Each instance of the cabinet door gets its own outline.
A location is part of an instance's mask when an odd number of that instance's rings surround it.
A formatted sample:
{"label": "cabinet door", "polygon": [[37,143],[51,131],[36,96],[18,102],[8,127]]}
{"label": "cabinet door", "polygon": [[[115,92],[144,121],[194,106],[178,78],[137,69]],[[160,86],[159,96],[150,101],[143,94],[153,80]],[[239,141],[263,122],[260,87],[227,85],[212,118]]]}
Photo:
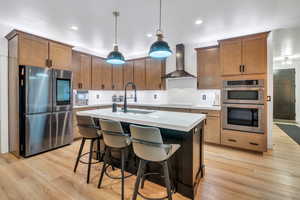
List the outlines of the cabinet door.
{"label": "cabinet door", "polygon": [[216,144],[220,144],[221,141],[220,136],[220,117],[208,116],[206,121],[206,125],[204,130],[204,134],[205,142],[215,143]]}
{"label": "cabinet door", "polygon": [[52,62],[52,67],[56,69],[67,70],[71,70],[72,56],[72,50],[70,46],[68,46],[61,44],[53,42],[49,42],[49,58]]}
{"label": "cabinet door", "polygon": [[48,58],[48,41],[34,36],[28,35],[20,34],[19,39],[19,64],[22,65],[27,65],[41,67],[47,67],[47,63],[46,62]]}
{"label": "cabinet door", "polygon": [[[123,74],[124,88],[128,82],[132,82],[134,81],[133,74],[134,76],[133,71],[133,65],[134,65],[133,61],[127,61],[129,62],[125,62],[127,63],[123,65],[123,72],[124,76]],[[128,88],[126,89],[132,89],[132,87]]]}
{"label": "cabinet door", "polygon": [[146,61],[146,89],[151,90],[158,90],[162,89],[162,81],[163,83],[162,76],[163,69],[162,61],[149,58],[147,58]]}
{"label": "cabinet door", "polygon": [[220,44],[220,56],[222,72],[222,75],[237,75],[241,74],[241,67],[240,67],[242,63],[242,44],[241,39],[232,39],[234,40],[222,41]]}
{"label": "cabinet door", "polygon": [[123,65],[113,65],[112,67],[113,79],[113,83],[112,88],[115,90],[122,90],[124,89],[123,72]]}
{"label": "cabinet door", "polygon": [[105,61],[102,59],[95,57],[93,57],[92,60],[92,89],[95,90],[101,90],[102,88],[102,82],[101,78],[102,74],[102,66]]}
{"label": "cabinet door", "polygon": [[134,60],[134,82],[136,85],[138,90],[145,90],[146,88],[146,77],[145,62],[146,60],[144,59]]}
{"label": "cabinet door", "polygon": [[255,37],[251,37],[243,39],[242,44],[244,45],[242,46],[243,52],[243,60],[244,70],[243,74],[253,74],[266,73],[267,69],[267,42],[266,37],[262,36],[259,36]]}
{"label": "cabinet door", "polygon": [[205,49],[198,50],[197,55],[197,68],[198,74],[197,79],[198,77],[198,89],[220,89],[221,87],[221,72],[219,58],[219,50],[218,46],[213,48]]}
{"label": "cabinet door", "polygon": [[76,52],[73,51],[72,54],[72,64],[73,80],[73,89],[80,89],[81,87],[81,57],[80,53]]}
{"label": "cabinet door", "polygon": [[87,90],[91,89],[91,56],[83,54],[81,54],[80,59],[80,70],[81,84],[81,88],[79,89],[83,89]]}
{"label": "cabinet door", "polygon": [[101,67],[102,74],[101,75],[102,85],[102,89],[107,90],[112,90],[112,68],[113,68],[111,64],[110,64],[105,61],[104,61]]}

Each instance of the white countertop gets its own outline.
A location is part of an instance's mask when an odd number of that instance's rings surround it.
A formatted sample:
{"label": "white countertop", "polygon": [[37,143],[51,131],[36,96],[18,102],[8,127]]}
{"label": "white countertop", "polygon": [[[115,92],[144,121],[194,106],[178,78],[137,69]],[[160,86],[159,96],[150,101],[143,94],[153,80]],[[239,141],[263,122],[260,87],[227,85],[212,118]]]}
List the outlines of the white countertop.
{"label": "white countertop", "polygon": [[[145,114],[128,113],[118,112],[112,112],[111,108],[107,109],[98,109],[94,110],[82,111],[77,112],[77,115],[90,116],[96,118],[100,118],[114,120],[124,122],[137,124],[156,127],[169,129],[182,131],[187,132],[189,131],[205,119],[206,119],[206,115],[204,114],[185,113],[181,112],[157,111],[151,111],[151,113]],[[132,110],[140,110],[142,109],[129,109]],[[142,110],[144,111],[150,111],[148,110]]]}
{"label": "white countertop", "polygon": [[[157,107],[174,108],[192,109],[207,110],[221,110],[221,106],[206,105],[202,105],[184,104],[171,104],[147,103],[128,103],[128,105],[142,106]],[[84,108],[100,106],[108,106],[113,104],[111,103],[104,103],[100,104],[89,105],[79,106],[75,106],[72,108]],[[123,102],[119,102],[116,104],[122,104],[123,106]]]}

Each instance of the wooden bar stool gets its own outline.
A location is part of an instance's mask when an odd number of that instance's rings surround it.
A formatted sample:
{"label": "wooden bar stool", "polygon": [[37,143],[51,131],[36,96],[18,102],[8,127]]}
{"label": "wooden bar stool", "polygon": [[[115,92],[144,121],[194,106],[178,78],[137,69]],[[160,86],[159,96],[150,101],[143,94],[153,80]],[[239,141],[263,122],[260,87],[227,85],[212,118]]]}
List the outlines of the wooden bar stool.
{"label": "wooden bar stool", "polygon": [[[175,152],[180,148],[180,144],[163,144],[162,137],[159,128],[149,127],[143,127],[134,125],[130,125],[130,130],[132,138],[132,143],[134,152],[139,159],[140,157],[140,161],[132,200],[136,200],[138,195],[145,199],[154,200],[164,199],[168,198],[168,200],[172,200],[172,195],[171,184],[168,165],[168,161]],[[157,198],[150,198],[143,195],[139,192],[139,189],[141,181],[144,182],[144,176],[155,174],[156,173],[145,173],[145,169],[146,165],[151,162],[161,164],[163,169],[163,175],[165,182],[167,193],[167,197]]]}
{"label": "wooden bar stool", "polygon": [[[87,116],[76,116],[78,124],[79,132],[82,137],[82,139],[80,147],[76,161],[74,169],[74,173],[77,173],[76,172],[79,162],[83,164],[87,164],[88,166],[87,180],[87,184],[89,184],[90,178],[91,165],[94,164],[98,163],[102,160],[103,156],[103,153],[101,157],[100,147],[101,133],[100,131],[99,133],[99,129],[98,125],[97,127],[92,117]],[[83,153],[82,155],[82,153],[86,140],[90,140],[90,147],[89,152]],[[81,160],[82,156],[90,155],[89,156],[88,162],[85,162]],[[97,160],[99,161],[92,162],[93,153],[97,153]],[[94,142],[97,142],[97,151],[94,151],[93,148]]]}
{"label": "wooden bar stool", "polygon": [[[117,121],[107,120],[100,119],[101,132],[102,134],[105,146],[105,150],[104,161],[98,185],[98,188],[102,187],[101,186],[104,174],[110,178],[115,179],[120,179],[122,180],[121,193],[121,199],[124,200],[124,180],[132,175],[125,176],[125,152],[131,145],[131,140],[129,135],[125,134],[122,127],[120,122]],[[121,152],[121,177],[116,177],[111,175],[107,173],[107,169],[111,163],[108,162],[112,159],[111,156],[111,152],[112,150]]]}

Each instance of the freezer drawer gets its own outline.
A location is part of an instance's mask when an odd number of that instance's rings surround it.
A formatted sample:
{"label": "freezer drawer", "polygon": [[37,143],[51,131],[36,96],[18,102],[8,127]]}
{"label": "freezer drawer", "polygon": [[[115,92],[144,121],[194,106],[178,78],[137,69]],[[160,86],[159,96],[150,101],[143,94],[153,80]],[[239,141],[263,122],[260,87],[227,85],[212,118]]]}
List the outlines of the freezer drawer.
{"label": "freezer drawer", "polygon": [[38,114],[26,115],[25,118],[25,132],[21,132],[21,134],[25,134],[23,136],[24,139],[22,144],[21,145],[21,153],[22,151],[25,157],[29,156],[45,151],[50,150],[52,147],[51,123],[52,119],[52,113],[44,113],[42,114]]}
{"label": "freezer drawer", "polygon": [[53,118],[52,129],[52,144],[54,148],[57,147],[64,146],[62,145],[70,144],[73,140],[73,120],[72,111],[67,111],[65,112],[57,112],[53,113],[52,118]]}

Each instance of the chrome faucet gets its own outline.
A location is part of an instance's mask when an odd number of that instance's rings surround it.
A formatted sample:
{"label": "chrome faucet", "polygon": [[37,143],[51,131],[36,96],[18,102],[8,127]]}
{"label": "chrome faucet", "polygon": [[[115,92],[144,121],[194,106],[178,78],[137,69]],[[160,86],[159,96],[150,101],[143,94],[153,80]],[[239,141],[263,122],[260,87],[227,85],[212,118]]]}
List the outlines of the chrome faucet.
{"label": "chrome faucet", "polygon": [[125,90],[124,101],[124,105],[123,109],[124,113],[126,113],[128,109],[127,100],[127,87],[131,85],[135,92],[134,101],[137,102],[136,87],[135,83],[131,82],[128,82],[125,86]]}

